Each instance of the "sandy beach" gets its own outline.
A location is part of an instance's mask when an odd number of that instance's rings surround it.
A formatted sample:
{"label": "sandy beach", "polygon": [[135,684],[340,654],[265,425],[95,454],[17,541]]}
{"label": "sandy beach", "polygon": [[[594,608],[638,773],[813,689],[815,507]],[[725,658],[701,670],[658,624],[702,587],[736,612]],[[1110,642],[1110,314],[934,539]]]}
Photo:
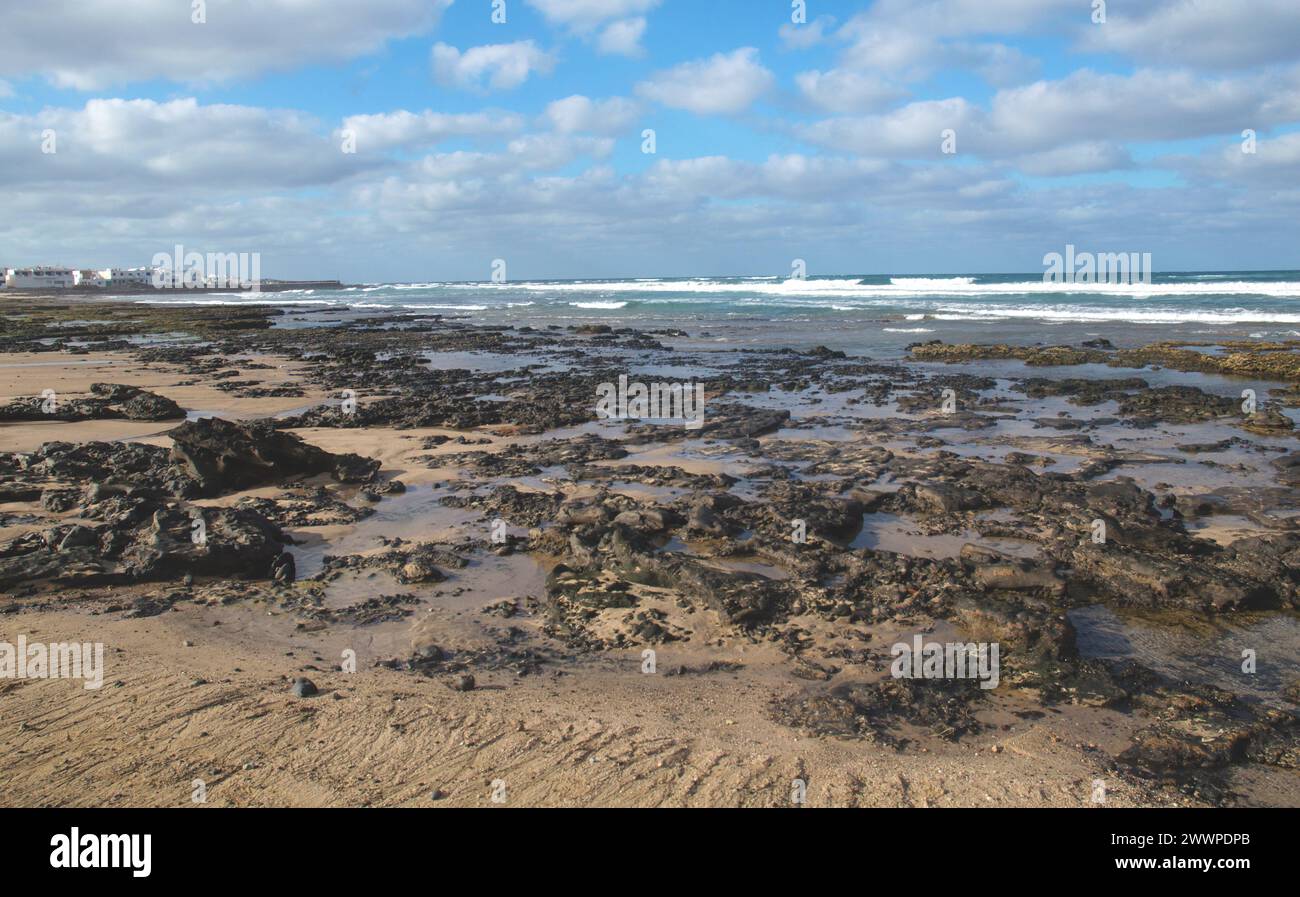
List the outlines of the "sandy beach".
{"label": "sandy beach", "polygon": [[[103,687],[66,679],[0,679],[0,803],[22,806],[1071,806],[1294,805],[1300,802],[1296,604],[1294,436],[1265,396],[1289,381],[1258,379],[1265,408],[1245,416],[1208,389],[1210,372],[1163,370],[1176,389],[1140,382],[1147,359],[1110,357],[1115,347],[1073,348],[1089,357],[995,371],[969,347],[921,347],[907,364],[882,364],[826,350],[708,354],[690,346],[690,334],[590,326],[539,333],[429,316],[371,314],[330,326],[278,327],[273,309],[168,309],[100,304],[89,317],[115,323],[66,323],[81,311],[36,301],[0,336],[0,641],[103,643]],[[614,374],[703,381],[708,399],[698,433],[676,422],[598,419],[593,386]],[[1001,645],[998,687],[891,676],[891,645],[923,639]],[[1099,363],[1117,362],[1106,379],[1071,380],[1071,363]],[[1258,652],[1259,676],[1238,674],[1243,646]],[[203,545],[187,538],[195,514],[206,525]],[[56,413],[39,412],[44,391],[54,392]],[[1094,521],[1107,522],[1109,540],[1092,539]]]}

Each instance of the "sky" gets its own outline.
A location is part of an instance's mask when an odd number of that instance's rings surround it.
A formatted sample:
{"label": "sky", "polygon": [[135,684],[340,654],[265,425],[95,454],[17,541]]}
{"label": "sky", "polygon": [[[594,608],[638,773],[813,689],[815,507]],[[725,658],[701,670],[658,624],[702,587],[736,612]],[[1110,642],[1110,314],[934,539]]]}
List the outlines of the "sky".
{"label": "sky", "polygon": [[338,278],[349,282],[486,280],[499,259],[509,279],[790,274],[795,258],[819,274],[1041,272],[1044,254],[1063,251],[1150,252],[1156,270],[1300,269],[1300,0],[709,0],[0,0],[0,265],[137,266],[180,243],[188,252],[260,252],[264,278]]}

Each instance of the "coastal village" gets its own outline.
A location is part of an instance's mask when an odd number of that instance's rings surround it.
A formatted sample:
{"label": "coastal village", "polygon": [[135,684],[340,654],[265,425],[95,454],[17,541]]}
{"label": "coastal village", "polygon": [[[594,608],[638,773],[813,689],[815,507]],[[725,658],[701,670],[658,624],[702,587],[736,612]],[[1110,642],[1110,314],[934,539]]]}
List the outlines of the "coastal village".
{"label": "coastal village", "polygon": [[33,267],[3,268],[3,281],[0,288],[7,289],[52,290],[82,288],[119,288],[140,289],[154,286],[155,269],[150,267],[94,269],[80,269],[57,266],[35,266]]}
{"label": "coastal village", "polygon": [[224,275],[222,269],[212,268],[209,273],[188,270],[185,277],[174,282],[167,267],[151,267],[84,269],[58,266],[0,267],[0,290],[62,291],[67,290],[130,292],[180,289],[206,291],[230,290],[257,291],[264,287],[279,289],[341,289],[344,285],[338,280],[293,281],[264,278],[245,280],[241,277],[233,281]]}

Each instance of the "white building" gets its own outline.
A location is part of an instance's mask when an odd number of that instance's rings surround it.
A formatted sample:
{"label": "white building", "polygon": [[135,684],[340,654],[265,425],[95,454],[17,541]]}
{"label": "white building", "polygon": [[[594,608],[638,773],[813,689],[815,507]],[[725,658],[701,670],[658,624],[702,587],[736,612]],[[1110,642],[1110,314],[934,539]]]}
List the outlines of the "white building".
{"label": "white building", "polygon": [[110,287],[120,287],[141,288],[154,286],[154,269],[150,267],[141,267],[139,268],[112,268],[98,272]]}
{"label": "white building", "polygon": [[102,288],[106,286],[106,281],[101,272],[96,270],[88,269],[83,269],[76,272],[76,285],[82,287],[91,287]]}
{"label": "white building", "polygon": [[39,267],[15,268],[6,270],[5,285],[9,289],[66,289],[77,285],[80,273],[71,268],[40,266]]}

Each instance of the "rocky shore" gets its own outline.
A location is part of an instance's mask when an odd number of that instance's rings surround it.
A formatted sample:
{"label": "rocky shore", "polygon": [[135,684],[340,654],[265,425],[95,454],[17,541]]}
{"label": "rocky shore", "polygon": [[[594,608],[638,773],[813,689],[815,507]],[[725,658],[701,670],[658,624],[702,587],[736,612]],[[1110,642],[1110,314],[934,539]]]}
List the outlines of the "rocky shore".
{"label": "rocky shore", "polygon": [[[242,696],[215,697],[206,677],[189,701],[158,698],[158,713],[201,722],[210,743],[259,755],[243,778],[262,776],[260,800],[227,768],[231,803],[293,801],[294,775],[331,783],[305,802],[418,803],[429,798],[482,804],[490,781],[514,779],[532,803],[789,804],[792,780],[806,782],[810,803],[1096,803],[1098,781],[1111,800],[1142,804],[1295,805],[1300,799],[1300,450],[1288,410],[1299,406],[1300,343],[1025,346],[917,343],[903,360],[879,360],[827,349],[717,348],[680,329],[480,326],[443,315],[306,313],[256,306],[161,307],[43,301],[0,319],[0,476],[0,633],[108,626],[107,646],[129,641],[122,686],[146,709],[155,677],[191,669],[148,646],[151,635],[202,625],[240,634],[203,660]],[[421,757],[373,759],[387,779],[357,785],[340,769],[276,763],[273,745],[251,745],[211,701],[285,717],[275,736],[294,751],[296,718],[344,765],[364,762],[365,749],[312,709],[337,703],[353,729],[423,739],[437,783],[420,778]],[[707,400],[702,423],[596,418],[597,388],[619,378],[702,382]],[[1001,673],[995,689],[971,679],[895,677],[891,647],[914,637],[998,645]],[[179,803],[198,752],[152,752],[122,715],[120,749],[137,752],[134,785],[95,793],[107,801]],[[81,803],[73,777],[37,784],[42,754],[26,749],[4,761],[13,803]],[[67,701],[92,702],[65,683],[0,680],[0,708],[13,724]],[[561,768],[596,757],[608,768],[597,785]],[[470,745],[454,763],[431,745],[454,735]],[[595,720],[605,733],[579,749],[567,736]],[[172,797],[146,797],[148,776],[170,776]],[[397,709],[398,693],[429,709],[422,724]],[[477,739],[464,734],[478,713],[500,731]],[[966,763],[971,771],[956,785],[942,770]],[[512,761],[488,747],[499,739],[518,748]],[[90,776],[73,743],[57,748]]]}

